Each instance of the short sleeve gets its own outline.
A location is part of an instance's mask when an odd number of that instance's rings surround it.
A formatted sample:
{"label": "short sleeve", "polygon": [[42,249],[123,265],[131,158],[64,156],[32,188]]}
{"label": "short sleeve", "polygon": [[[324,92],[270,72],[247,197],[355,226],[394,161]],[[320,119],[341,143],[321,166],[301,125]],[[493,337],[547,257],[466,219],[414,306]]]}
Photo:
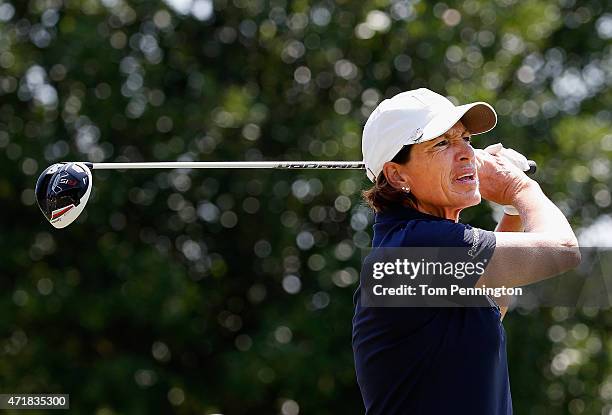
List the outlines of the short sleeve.
{"label": "short sleeve", "polygon": [[469,225],[447,221],[436,221],[414,220],[407,222],[397,229],[400,243],[399,246],[409,247],[414,246],[432,247],[436,246],[441,247],[466,247],[475,255],[485,255],[488,253],[490,258],[495,247],[495,236],[493,232],[473,227]]}
{"label": "short sleeve", "polygon": [[[479,263],[484,264],[484,268],[488,265],[495,249],[496,241],[494,232],[488,231],[465,224],[443,221],[412,220],[406,223],[404,229],[398,229],[401,235],[396,239],[402,242],[397,246],[406,247],[420,247],[453,248],[451,249],[440,249],[441,260],[468,263]],[[465,278],[460,285],[467,286],[473,286],[482,273],[471,278]]]}
{"label": "short sleeve", "polygon": [[463,228],[464,238],[464,242],[468,248],[467,253],[469,257],[480,260],[487,259],[487,263],[492,256],[496,246],[496,240],[494,232],[488,231],[482,229],[460,224]]}

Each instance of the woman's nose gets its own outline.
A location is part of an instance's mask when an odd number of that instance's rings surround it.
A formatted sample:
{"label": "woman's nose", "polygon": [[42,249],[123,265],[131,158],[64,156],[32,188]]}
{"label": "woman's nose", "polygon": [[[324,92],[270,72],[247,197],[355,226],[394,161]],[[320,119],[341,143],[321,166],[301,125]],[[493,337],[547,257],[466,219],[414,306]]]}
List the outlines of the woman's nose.
{"label": "woman's nose", "polygon": [[470,143],[464,140],[461,140],[461,142],[458,146],[457,148],[457,152],[456,156],[459,161],[470,161],[474,160],[475,156],[475,153],[473,148]]}

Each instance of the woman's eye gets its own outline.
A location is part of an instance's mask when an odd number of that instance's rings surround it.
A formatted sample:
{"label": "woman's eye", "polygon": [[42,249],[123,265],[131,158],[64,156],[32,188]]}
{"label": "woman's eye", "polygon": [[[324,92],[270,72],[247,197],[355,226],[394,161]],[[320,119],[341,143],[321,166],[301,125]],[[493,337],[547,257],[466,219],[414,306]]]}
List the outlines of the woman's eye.
{"label": "woman's eye", "polygon": [[468,137],[464,137],[464,140],[469,143],[471,143],[471,136],[466,136]]}
{"label": "woman's eye", "polygon": [[449,143],[448,142],[447,140],[442,140],[434,145],[437,147],[441,147],[444,146]]}

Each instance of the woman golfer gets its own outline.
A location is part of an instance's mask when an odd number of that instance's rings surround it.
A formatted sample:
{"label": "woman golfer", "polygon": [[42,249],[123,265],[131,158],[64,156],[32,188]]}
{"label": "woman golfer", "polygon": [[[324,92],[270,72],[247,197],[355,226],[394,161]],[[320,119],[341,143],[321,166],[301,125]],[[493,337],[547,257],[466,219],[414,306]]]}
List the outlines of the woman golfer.
{"label": "woman golfer", "polygon": [[[482,102],[456,106],[439,94],[423,88],[402,93],[382,102],[370,116],[364,128],[362,148],[368,177],[375,183],[372,188],[364,192],[364,197],[376,213],[372,245],[374,249],[390,247],[459,247],[488,265],[472,284],[481,287],[515,287],[531,283],[576,266],[581,261],[576,238],[564,215],[545,195],[537,184],[506,158],[493,151],[474,150],[470,142],[471,136],[489,131],[496,125],[496,113],[490,105]],[[505,333],[501,322],[507,307],[499,307],[489,298],[486,307],[369,307],[361,302],[365,276],[363,271],[360,287],[356,292],[352,340],[357,377],[367,414],[454,415],[507,415],[513,413],[507,366]],[[463,209],[479,204],[483,198],[508,207],[494,233],[459,223],[459,215]]]}

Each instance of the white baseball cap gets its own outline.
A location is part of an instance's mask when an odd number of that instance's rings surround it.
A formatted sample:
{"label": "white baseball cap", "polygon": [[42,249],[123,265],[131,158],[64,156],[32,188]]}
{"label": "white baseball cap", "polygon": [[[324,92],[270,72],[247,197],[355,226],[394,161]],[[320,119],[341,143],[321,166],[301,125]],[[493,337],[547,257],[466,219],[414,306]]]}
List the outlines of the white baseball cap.
{"label": "white baseball cap", "polygon": [[394,96],[381,102],[368,118],[364,128],[362,140],[362,152],[368,178],[374,183],[382,170],[385,162],[392,160],[404,145],[420,143],[431,140],[447,132],[459,119],[472,135],[484,133],[494,128],[497,122],[497,115],[492,106],[484,102],[478,102],[457,106],[443,96],[425,88],[407,91]]}

